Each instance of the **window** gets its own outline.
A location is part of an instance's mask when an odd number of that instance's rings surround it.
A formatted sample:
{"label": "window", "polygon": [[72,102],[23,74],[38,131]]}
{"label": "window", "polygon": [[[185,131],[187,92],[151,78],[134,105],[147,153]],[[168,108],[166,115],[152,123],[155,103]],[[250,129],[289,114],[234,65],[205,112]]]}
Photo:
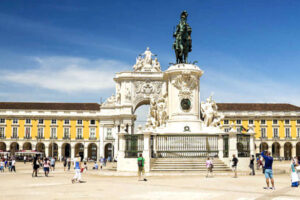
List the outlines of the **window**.
{"label": "window", "polygon": [[18,128],[17,127],[13,127],[12,134],[12,138],[17,138],[18,136]]}
{"label": "window", "polygon": [[30,133],[31,131],[30,127],[26,127],[25,130],[25,138],[29,139],[31,137],[31,133]]}
{"label": "window", "polygon": [[1,124],[4,124],[5,123],[5,119],[3,118],[1,118],[0,121]]}
{"label": "window", "polygon": [[64,128],[64,138],[70,138],[70,129],[68,128]]}
{"label": "window", "polygon": [[266,128],[261,128],[261,136],[262,138],[266,138]]}
{"label": "window", "polygon": [[96,123],[96,121],[94,120],[90,120],[90,124],[93,125],[97,124]]}
{"label": "window", "polygon": [[51,124],[56,124],[57,123],[56,119],[52,119],[51,122]]}
{"label": "window", "polygon": [[0,127],[0,138],[4,138],[5,136],[5,128],[4,127]]}
{"label": "window", "polygon": [[263,120],[261,120],[261,124],[264,125],[266,124],[266,122],[263,118]]}
{"label": "window", "polygon": [[224,132],[228,133],[226,132],[229,132],[230,129],[229,128],[225,128],[224,131]]}
{"label": "window", "polygon": [[44,120],[43,119],[39,119],[38,122],[38,124],[44,124]]}
{"label": "window", "polygon": [[297,137],[300,138],[300,128],[297,128]]}
{"label": "window", "polygon": [[286,138],[291,138],[290,132],[290,128],[285,128],[285,132]]}
{"label": "window", "polygon": [[13,124],[18,124],[18,119],[13,119]]}
{"label": "window", "polygon": [[83,121],[82,123],[82,120],[77,120],[77,124],[80,125],[82,125]]}
{"label": "window", "polygon": [[27,124],[31,124],[31,119],[26,119],[25,122]]}
{"label": "window", "polygon": [[297,124],[300,125],[300,120],[297,120]]}
{"label": "window", "polygon": [[112,128],[107,128],[107,137],[111,137],[112,135]]}
{"label": "window", "polygon": [[253,120],[249,120],[249,125],[253,125],[254,123],[254,121]]}
{"label": "window", "polygon": [[96,128],[90,128],[90,138],[95,138],[96,136]]}
{"label": "window", "polygon": [[241,124],[241,120],[236,120],[236,124]]}
{"label": "window", "polygon": [[57,136],[56,131],[57,133],[57,129],[54,127],[52,127],[51,130],[51,138],[56,138]]}
{"label": "window", "polygon": [[38,129],[38,138],[43,138],[43,131],[44,129],[40,127]]}
{"label": "window", "polygon": [[273,128],[273,134],[274,138],[278,138],[278,128]]}
{"label": "window", "polygon": [[77,128],[77,139],[82,139],[83,138],[82,133],[82,128]]}
{"label": "window", "polygon": [[273,121],[273,125],[277,125],[278,124],[278,120],[274,119]]}
{"label": "window", "polygon": [[285,120],[285,124],[288,125],[290,124],[290,120],[286,119],[288,120]]}
{"label": "window", "polygon": [[71,124],[70,123],[70,121],[68,120],[64,120],[64,124],[67,125]]}

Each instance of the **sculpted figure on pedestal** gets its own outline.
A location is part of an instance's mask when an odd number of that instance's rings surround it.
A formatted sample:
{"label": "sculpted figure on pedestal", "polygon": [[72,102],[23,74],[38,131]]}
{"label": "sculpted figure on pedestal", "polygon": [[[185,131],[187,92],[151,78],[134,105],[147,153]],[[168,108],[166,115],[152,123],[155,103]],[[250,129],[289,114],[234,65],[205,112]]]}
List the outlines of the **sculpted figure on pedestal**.
{"label": "sculpted figure on pedestal", "polygon": [[160,67],[160,63],[159,63],[157,58],[153,59],[152,58],[153,56],[157,56],[151,52],[148,46],[146,50],[143,54],[139,55],[137,59],[136,58],[136,63],[133,67],[134,71],[137,72],[159,72],[161,71]]}
{"label": "sculpted figure on pedestal", "polygon": [[107,99],[103,104],[103,106],[114,105],[116,102],[116,97],[113,93],[112,96],[108,98]]}
{"label": "sculpted figure on pedestal", "polygon": [[158,100],[153,97],[151,97],[150,102],[150,109],[148,118],[147,122],[148,121],[152,127],[159,127],[164,126],[166,125],[167,115],[166,108],[167,110],[166,102],[166,98],[164,97],[159,98]]}
{"label": "sculpted figure on pedestal", "polygon": [[220,121],[222,120],[224,116],[220,115],[217,110],[218,110],[217,104],[216,103],[212,98],[212,96],[210,96],[206,101],[206,102],[201,104],[201,111],[203,115],[204,119],[204,125],[207,127],[215,127],[220,125]]}

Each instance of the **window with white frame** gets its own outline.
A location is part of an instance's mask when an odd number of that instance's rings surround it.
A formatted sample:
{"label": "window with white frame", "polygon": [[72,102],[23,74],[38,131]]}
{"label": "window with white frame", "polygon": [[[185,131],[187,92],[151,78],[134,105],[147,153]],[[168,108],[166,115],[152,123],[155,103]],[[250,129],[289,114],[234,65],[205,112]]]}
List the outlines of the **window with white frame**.
{"label": "window with white frame", "polygon": [[25,119],[25,124],[31,124],[31,119]]}
{"label": "window with white frame", "polygon": [[96,121],[94,120],[90,120],[90,125],[95,125],[96,123]]}
{"label": "window with white frame", "polygon": [[64,128],[64,137],[66,138],[70,138],[70,129],[68,128]]}
{"label": "window with white frame", "polygon": [[285,128],[285,134],[286,138],[290,138],[291,136],[290,132],[290,128]]}
{"label": "window with white frame", "polygon": [[25,138],[30,138],[31,136],[31,128],[29,127],[25,127]]}
{"label": "window with white frame", "polygon": [[96,136],[96,128],[90,128],[90,138],[95,138]]}
{"label": "window with white frame", "polygon": [[78,139],[82,139],[83,137],[82,132],[82,128],[77,128],[77,137]]}
{"label": "window with white frame", "polygon": [[278,132],[278,128],[273,128],[273,136],[274,138],[278,138],[279,137]]}
{"label": "window with white frame", "polygon": [[225,127],[224,132],[228,133],[226,132],[229,132],[230,128],[226,128]]}
{"label": "window with white frame", "polygon": [[253,120],[249,120],[249,125],[253,125],[254,123],[254,121]]}
{"label": "window with white frame", "polygon": [[286,125],[289,125],[290,124],[290,120],[288,119],[286,119],[285,122]]}
{"label": "window with white frame", "polygon": [[277,125],[278,124],[278,120],[276,119],[273,120],[273,125]]}
{"label": "window with white frame", "polygon": [[44,128],[40,127],[38,129],[38,138],[43,138],[44,134]]}
{"label": "window with white frame", "polygon": [[112,137],[112,128],[107,128],[107,137]]}
{"label": "window with white frame", "polygon": [[64,119],[64,124],[67,125],[71,124],[70,123],[70,120],[66,119],[65,121]]}
{"label": "window with white frame", "polygon": [[236,124],[241,124],[241,120],[239,118],[237,121],[236,119]]}
{"label": "window with white frame", "polygon": [[0,121],[1,124],[5,124],[5,119],[3,118],[1,118]]}
{"label": "window with white frame", "polygon": [[224,124],[229,124],[229,120],[225,119],[227,120],[224,120]]}
{"label": "window with white frame", "polygon": [[13,124],[18,124],[18,119],[13,119]]}
{"label": "window with white frame", "polygon": [[82,125],[83,123],[83,121],[81,120],[77,120],[77,125]]}
{"label": "window with white frame", "polygon": [[5,136],[5,128],[4,127],[0,127],[0,138],[4,138]]}
{"label": "window with white frame", "polygon": [[300,128],[297,128],[297,137],[300,138]]}
{"label": "window with white frame", "polygon": [[52,119],[51,122],[51,124],[56,124],[57,122],[57,120],[56,119]]}
{"label": "window with white frame", "polygon": [[265,125],[266,124],[266,120],[262,119],[261,122],[262,125]]}
{"label": "window with white frame", "polygon": [[57,136],[57,128],[55,127],[51,127],[51,138],[56,138]]}
{"label": "window with white frame", "polygon": [[12,138],[17,138],[18,136],[18,128],[17,127],[13,127],[12,130]]}
{"label": "window with white frame", "polygon": [[39,119],[38,122],[38,124],[44,124],[44,119]]}
{"label": "window with white frame", "polygon": [[266,128],[261,128],[261,136],[262,138],[266,138]]}

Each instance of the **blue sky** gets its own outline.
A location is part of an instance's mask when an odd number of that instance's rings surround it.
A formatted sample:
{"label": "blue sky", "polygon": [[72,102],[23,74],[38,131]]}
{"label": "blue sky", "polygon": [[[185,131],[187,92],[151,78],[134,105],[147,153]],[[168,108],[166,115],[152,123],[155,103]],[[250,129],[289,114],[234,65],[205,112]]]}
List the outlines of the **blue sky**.
{"label": "blue sky", "polygon": [[282,0],[231,0],[165,1],[79,1],[53,0],[49,1],[31,0],[0,0],[0,67],[1,71],[0,88],[0,101],[44,101],[67,102],[99,102],[101,97],[104,99],[114,93],[114,84],[112,79],[115,72],[131,69],[137,55],[145,50],[148,45],[153,53],[157,54],[163,70],[167,69],[169,63],[176,59],[171,47],[173,41],[172,34],[173,28],[178,23],[180,14],[183,9],[189,12],[188,22],[192,28],[193,51],[189,54],[191,62],[197,60],[199,65],[205,72],[201,80],[201,95],[202,101],[212,93],[217,102],[276,102],[291,103],[300,106],[300,28],[299,24],[300,14],[300,1]]}

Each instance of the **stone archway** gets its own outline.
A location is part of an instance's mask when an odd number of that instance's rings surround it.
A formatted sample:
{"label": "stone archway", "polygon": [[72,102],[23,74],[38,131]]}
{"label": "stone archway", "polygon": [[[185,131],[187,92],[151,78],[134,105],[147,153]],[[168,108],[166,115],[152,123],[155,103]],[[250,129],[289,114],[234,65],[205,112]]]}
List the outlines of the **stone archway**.
{"label": "stone archway", "polygon": [[286,160],[290,160],[292,157],[292,144],[290,142],[286,142],[284,145],[284,157]]}
{"label": "stone archway", "polygon": [[113,149],[113,145],[111,143],[107,143],[105,146],[105,156],[106,160],[108,157],[113,158],[114,154]]}
{"label": "stone archway", "polygon": [[64,143],[61,148],[62,148],[62,156],[66,158],[72,157],[71,156],[71,145],[68,143]]}
{"label": "stone archway", "polygon": [[265,151],[269,150],[268,149],[268,144],[266,142],[262,142],[260,145],[260,152]]}
{"label": "stone archway", "polygon": [[10,144],[10,152],[12,156],[13,154],[14,156],[15,152],[19,151],[19,144],[16,142],[14,142]]}
{"label": "stone archway", "polygon": [[300,143],[299,141],[296,145],[296,155],[297,157],[300,156]]}
{"label": "stone archway", "polygon": [[45,144],[40,142],[41,143],[37,143],[36,147],[36,151],[39,152],[43,153],[43,156],[45,156]]}
{"label": "stone archway", "polygon": [[88,160],[92,160],[97,161],[97,145],[94,143],[92,143],[88,145]]}
{"label": "stone archway", "polygon": [[6,151],[6,144],[4,142],[0,142],[0,150],[2,151]]}
{"label": "stone archway", "polygon": [[54,157],[58,158],[58,145],[55,143],[50,143],[49,146],[48,153],[49,157]]}
{"label": "stone archway", "polygon": [[32,144],[29,142],[27,142],[23,144],[23,150],[32,150]]}
{"label": "stone archway", "polygon": [[84,145],[81,143],[77,143],[75,146],[75,157],[79,155],[81,158],[82,161],[84,157]]}
{"label": "stone archway", "polygon": [[278,142],[274,142],[272,145],[272,156],[276,158],[279,158],[280,156],[280,144]]}

